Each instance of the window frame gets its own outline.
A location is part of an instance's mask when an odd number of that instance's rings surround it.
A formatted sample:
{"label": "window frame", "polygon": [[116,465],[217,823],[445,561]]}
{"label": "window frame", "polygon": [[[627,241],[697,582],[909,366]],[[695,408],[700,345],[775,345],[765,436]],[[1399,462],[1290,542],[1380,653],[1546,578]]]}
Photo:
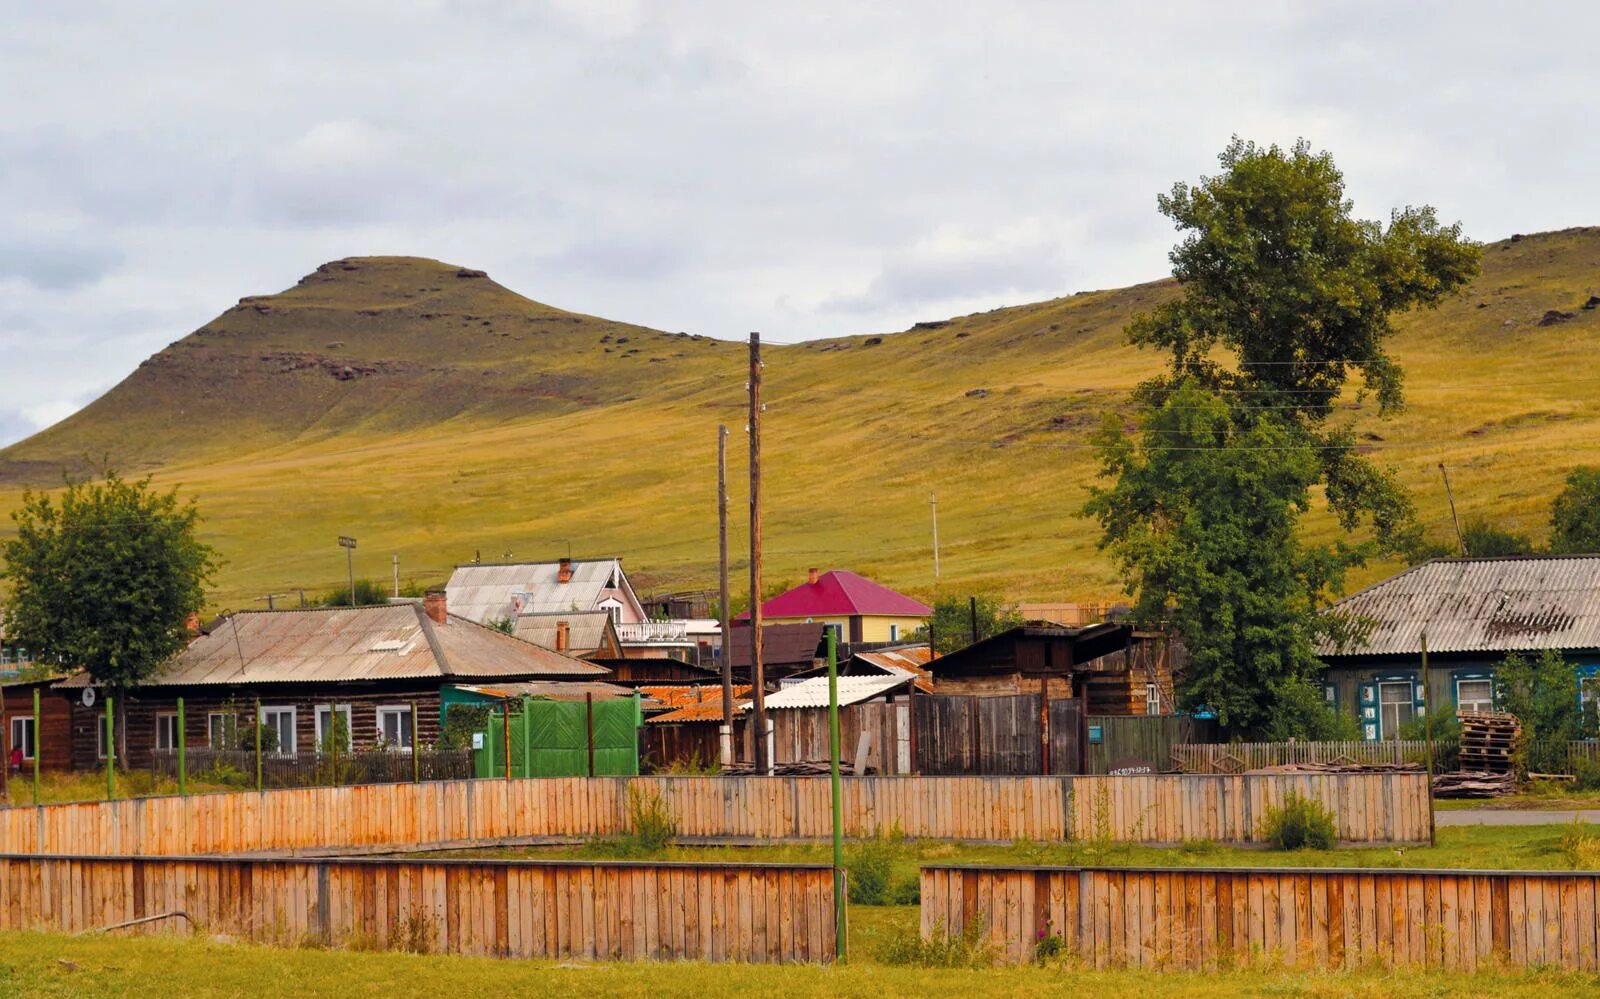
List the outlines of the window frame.
{"label": "window frame", "polygon": [[[1397,679],[1383,680],[1376,680],[1376,705],[1378,709],[1379,733],[1381,741],[1399,740],[1399,731],[1406,723],[1415,719],[1418,715],[1415,704],[1416,692],[1416,681],[1411,679]],[[1408,693],[1406,698],[1402,700],[1385,701],[1384,696],[1385,688],[1397,688],[1404,685]],[[1392,733],[1389,729],[1386,708],[1395,707],[1396,721]],[[1403,719],[1399,717],[1402,705],[1407,713]]]}
{"label": "window frame", "polygon": [[315,752],[323,752],[324,732],[324,718],[330,718],[335,711],[345,718],[347,740],[343,752],[354,752],[353,706],[348,703],[321,703],[313,706],[314,724]]}
{"label": "window frame", "polygon": [[[1472,697],[1469,702],[1475,706],[1471,710],[1475,712],[1486,711],[1490,712],[1494,711],[1495,697],[1494,682],[1492,677],[1464,677],[1455,679],[1455,702],[1458,713],[1465,710],[1461,689],[1463,684],[1484,684],[1488,686],[1487,698]],[[1487,707],[1480,707],[1486,703]]]}
{"label": "window frame", "polygon": [[401,729],[412,726],[412,709],[410,705],[378,705],[375,710],[377,740],[389,752],[410,753],[417,734],[413,728],[411,741],[391,743],[388,740],[384,722],[386,717],[399,716]]}
{"label": "window frame", "polygon": [[[175,752],[178,748],[178,714],[174,712],[156,712],[155,717],[155,728],[153,742],[153,748],[158,751],[171,751]],[[162,745],[164,731],[168,737],[169,745]]]}
{"label": "window frame", "polygon": [[[93,716],[96,735],[96,760],[108,760],[107,733],[106,719],[103,712],[95,712]],[[113,729],[111,741],[115,742],[115,733]]]}
{"label": "window frame", "polygon": [[[19,744],[25,746],[23,760],[30,761],[34,759],[37,752],[37,734],[35,730],[35,717],[30,714],[12,716],[9,720],[8,743],[8,748],[16,748]],[[18,737],[19,725],[26,734]]]}
{"label": "window frame", "polygon": [[[214,750],[237,750],[239,746],[238,726],[239,712],[215,711],[207,713],[207,746]],[[216,728],[219,721],[223,722],[223,732],[222,745],[219,745]],[[231,734],[227,730],[230,719],[232,730]]]}
{"label": "window frame", "polygon": [[283,743],[281,725],[274,725],[278,735],[279,747],[273,751],[273,755],[296,755],[298,750],[298,711],[296,705],[262,705],[257,719],[258,724],[266,725],[269,713],[275,716],[287,714],[290,719],[289,729],[291,737],[290,746],[286,748]]}

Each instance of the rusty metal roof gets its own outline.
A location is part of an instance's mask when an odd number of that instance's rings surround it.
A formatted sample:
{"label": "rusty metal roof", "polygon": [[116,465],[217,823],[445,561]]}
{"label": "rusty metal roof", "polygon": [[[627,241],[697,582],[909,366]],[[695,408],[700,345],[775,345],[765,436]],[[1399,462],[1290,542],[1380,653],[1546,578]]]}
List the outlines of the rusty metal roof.
{"label": "rusty metal roof", "polygon": [[1419,654],[1421,635],[1426,632],[1429,652],[1502,652],[1550,649],[1600,649],[1600,555],[1437,559],[1412,568],[1339,601],[1327,613],[1344,615],[1357,625],[1359,640],[1340,647],[1325,641],[1317,650],[1324,659],[1335,657]]}
{"label": "rusty metal roof", "polygon": [[[674,706],[672,710],[646,718],[647,723],[659,722],[668,723],[720,721],[722,717],[722,689],[720,685],[673,686],[666,685],[651,685],[638,688],[647,698]],[[748,697],[752,688],[749,684],[734,685],[735,715],[749,709]]]}
{"label": "rusty metal roof", "polygon": [[[597,701],[631,698],[636,693],[632,689],[599,681],[515,681],[497,683],[453,684],[454,688],[502,699],[520,699],[524,696],[555,701],[583,701],[590,696]],[[647,711],[653,706],[651,701],[643,699],[640,704]]]}
{"label": "rusty metal roof", "polygon": [[917,677],[916,685],[921,691],[932,692],[934,688],[932,675],[926,665],[932,660],[931,648],[925,644],[894,649],[858,652],[851,658],[884,671],[899,670],[912,673]]}
{"label": "rusty metal roof", "polygon": [[[226,618],[211,632],[198,637],[144,685],[151,686],[362,681],[427,678],[600,677],[610,671],[451,615],[442,625],[430,620],[418,602],[402,602],[368,607],[238,612]],[[83,686],[89,683],[85,675],[71,677],[58,686]]]}

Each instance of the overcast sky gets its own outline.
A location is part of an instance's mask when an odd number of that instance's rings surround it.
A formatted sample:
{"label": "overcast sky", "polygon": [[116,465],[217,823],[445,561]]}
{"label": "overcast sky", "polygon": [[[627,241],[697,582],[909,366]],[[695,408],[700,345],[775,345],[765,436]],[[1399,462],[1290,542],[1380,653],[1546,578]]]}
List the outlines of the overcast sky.
{"label": "overcast sky", "polygon": [[481,268],[512,289],[550,304],[667,329],[736,337],[756,328],[777,341],[905,328],[910,322],[1162,276],[1173,231],[1155,209],[1155,193],[1210,171],[1231,134],[1288,144],[1301,136],[1334,153],[1363,215],[1425,201],[1481,239],[1596,222],[1600,15],[1591,3],[1037,3],[495,2],[133,3],[0,0],[0,445],[62,418],[109,387],[145,358],[246,295],[282,290],[323,261],[353,254],[417,254]]}

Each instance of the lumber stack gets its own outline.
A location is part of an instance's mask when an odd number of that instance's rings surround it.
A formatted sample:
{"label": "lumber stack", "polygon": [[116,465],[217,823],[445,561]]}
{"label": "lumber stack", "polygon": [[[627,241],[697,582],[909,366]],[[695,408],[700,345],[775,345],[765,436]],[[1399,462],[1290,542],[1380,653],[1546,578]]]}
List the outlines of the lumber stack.
{"label": "lumber stack", "polygon": [[1422,763],[1369,762],[1365,763],[1352,762],[1328,763],[1300,762],[1259,768],[1247,772],[1251,774],[1285,774],[1304,773],[1337,774],[1382,773],[1419,773],[1425,768]]}
{"label": "lumber stack", "polygon": [[1437,774],[1433,780],[1433,794],[1439,798],[1491,798],[1513,793],[1516,789],[1515,775],[1508,771],[1498,772],[1462,772]]}
{"label": "lumber stack", "polygon": [[1520,722],[1513,714],[1485,712],[1481,713],[1464,713],[1459,716],[1461,726],[1460,749],[1460,764],[1463,770],[1502,773],[1510,773],[1514,767],[1514,756],[1521,730]]}

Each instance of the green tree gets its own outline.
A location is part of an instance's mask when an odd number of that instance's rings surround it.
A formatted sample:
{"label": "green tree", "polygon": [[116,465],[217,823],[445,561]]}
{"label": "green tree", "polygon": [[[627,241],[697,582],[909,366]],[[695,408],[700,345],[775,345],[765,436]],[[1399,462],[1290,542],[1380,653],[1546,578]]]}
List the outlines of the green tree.
{"label": "green tree", "polygon": [[[1312,650],[1325,621],[1317,610],[1341,588],[1345,570],[1378,553],[1414,550],[1420,538],[1409,499],[1392,474],[1360,454],[1351,424],[1329,422],[1353,376],[1386,414],[1403,404],[1402,374],[1385,350],[1395,313],[1436,305],[1475,275],[1480,249],[1425,207],[1395,212],[1387,226],[1355,218],[1333,159],[1300,143],[1287,150],[1234,140],[1220,157],[1224,172],[1158,198],[1160,209],[1186,233],[1170,256],[1182,294],[1129,324],[1130,341],[1169,352],[1170,369],[1135,390],[1141,414],[1134,438],[1110,419],[1098,439],[1103,474],[1117,482],[1094,490],[1085,512],[1101,520],[1102,540],[1128,571],[1139,617],[1176,624],[1192,656],[1179,696],[1188,706],[1214,709],[1223,725],[1237,733],[1273,737],[1317,735],[1334,724],[1312,682],[1318,665]],[[1298,522],[1319,492],[1347,535],[1327,545],[1309,545],[1298,537]]]}
{"label": "green tree", "polygon": [[1523,765],[1529,771],[1547,773],[1565,772],[1568,741],[1594,738],[1598,731],[1593,702],[1584,703],[1581,699],[1577,666],[1553,649],[1545,649],[1533,660],[1514,652],[1508,655],[1495,673],[1496,708],[1514,715],[1521,721],[1527,750]]}
{"label": "green tree", "polygon": [[[7,630],[44,660],[83,668],[99,683],[120,694],[148,678],[188,642],[187,619],[204,607],[205,587],[216,567],[214,551],[198,539],[199,511],[192,501],[180,501],[175,491],[154,491],[148,478],[130,481],[109,470],[100,482],[69,482],[58,499],[28,491],[12,517],[17,526],[17,537],[0,543],[12,592],[8,603]],[[126,710],[126,697],[118,697],[119,708]]]}
{"label": "green tree", "polygon": [[[371,606],[385,604],[390,600],[390,591],[381,581],[358,577],[355,581],[354,592],[355,606]],[[352,590],[348,585],[328,591],[318,601],[318,605],[326,607],[351,607]]]}
{"label": "green tree", "polygon": [[[1000,597],[990,594],[983,594],[970,597],[947,597],[935,601],[930,619],[934,651],[943,654],[963,648],[973,643],[974,601],[976,608],[977,640],[982,640],[1022,624],[1024,619],[1014,606],[1006,604]],[[929,641],[930,626],[926,625],[914,631],[909,640],[913,642]]]}
{"label": "green tree", "polygon": [[1550,550],[1558,554],[1600,553],[1600,467],[1588,466],[1573,469],[1567,476],[1565,487],[1552,503]]}
{"label": "green tree", "polygon": [[1473,518],[1463,527],[1462,540],[1467,553],[1470,557],[1497,557],[1531,554],[1536,550],[1532,540],[1526,536],[1499,528],[1480,518]]}

